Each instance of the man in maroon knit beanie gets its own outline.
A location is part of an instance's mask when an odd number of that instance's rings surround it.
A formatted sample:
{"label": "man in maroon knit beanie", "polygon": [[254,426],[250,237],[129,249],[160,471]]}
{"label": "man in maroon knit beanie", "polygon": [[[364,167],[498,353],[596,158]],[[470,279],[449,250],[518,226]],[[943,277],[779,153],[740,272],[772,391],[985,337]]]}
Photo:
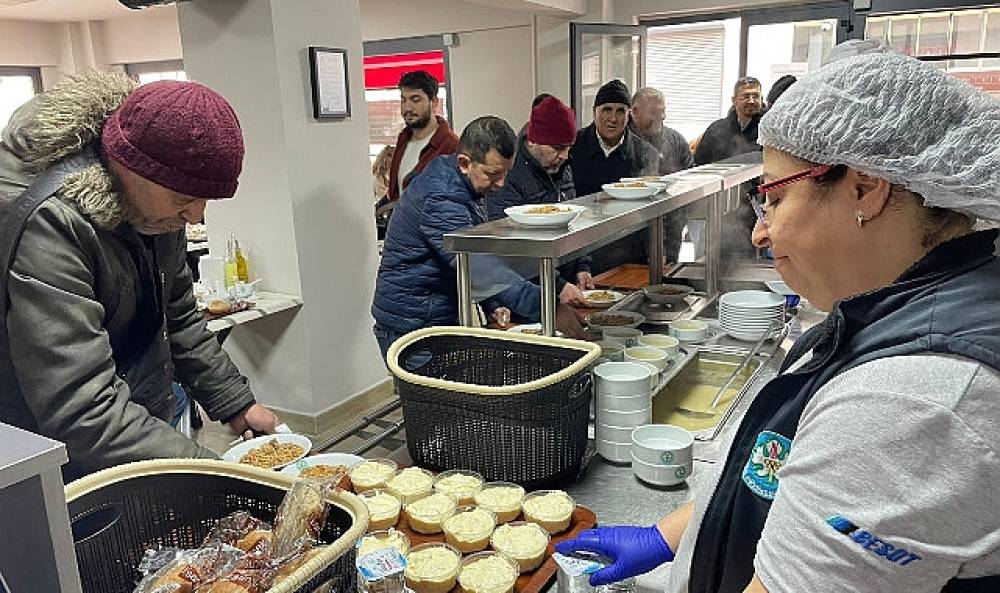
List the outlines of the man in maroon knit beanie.
{"label": "man in maroon knit beanie", "polygon": [[213,419],[228,423],[234,434],[273,433],[277,416],[256,402],[245,377],[240,374],[196,310],[186,256],[185,224],[201,221],[208,200],[230,198],[236,190],[244,153],[242,133],[234,110],[217,92],[195,82],[162,81],[139,87],[122,75],[89,72],[35,97],[15,112],[0,139],[0,421],[65,442],[71,462],[63,469],[67,480],[116,464],[154,458],[217,456],[180,434],[168,424],[177,406],[171,382],[180,382]]}

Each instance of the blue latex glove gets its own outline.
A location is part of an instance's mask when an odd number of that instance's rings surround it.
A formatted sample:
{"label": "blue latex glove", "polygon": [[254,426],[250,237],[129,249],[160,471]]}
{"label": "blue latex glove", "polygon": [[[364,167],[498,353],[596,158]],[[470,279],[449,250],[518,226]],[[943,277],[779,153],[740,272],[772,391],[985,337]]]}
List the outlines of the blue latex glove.
{"label": "blue latex glove", "polygon": [[582,532],[577,538],[555,544],[556,551],[563,554],[570,554],[581,551],[600,554],[611,559],[613,564],[591,575],[589,581],[592,586],[599,586],[619,581],[648,572],[662,564],[673,560],[674,554],[656,526],[647,527],[625,526],[602,527]]}

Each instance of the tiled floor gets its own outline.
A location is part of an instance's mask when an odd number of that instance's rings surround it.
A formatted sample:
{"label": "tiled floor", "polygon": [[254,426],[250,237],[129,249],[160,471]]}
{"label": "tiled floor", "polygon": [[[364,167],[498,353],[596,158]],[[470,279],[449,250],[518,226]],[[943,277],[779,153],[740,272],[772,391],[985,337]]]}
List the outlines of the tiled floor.
{"label": "tiled floor", "polygon": [[[355,452],[373,438],[402,418],[402,409],[397,409],[364,429],[354,432],[346,439],[324,450],[314,452]],[[236,437],[230,433],[228,427],[219,423],[210,421],[206,421],[202,428],[194,432],[193,438],[197,442],[217,453],[221,454],[230,448],[232,442]],[[365,452],[359,454],[369,458],[378,457],[389,457],[392,453],[405,446],[405,429],[384,440],[377,446]]]}

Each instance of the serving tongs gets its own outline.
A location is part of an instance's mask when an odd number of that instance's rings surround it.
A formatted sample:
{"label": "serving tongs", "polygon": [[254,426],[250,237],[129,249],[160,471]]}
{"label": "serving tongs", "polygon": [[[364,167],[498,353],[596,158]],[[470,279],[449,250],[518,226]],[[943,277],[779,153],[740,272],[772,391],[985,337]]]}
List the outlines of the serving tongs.
{"label": "serving tongs", "polygon": [[695,410],[679,407],[675,410],[680,414],[688,417],[701,419],[714,417],[718,406],[727,390],[750,364],[759,352],[765,342],[772,337],[777,325],[780,328],[783,322],[776,319],[771,322],[768,328],[754,345],[749,353],[737,369],[732,374],[726,382],[719,390],[707,410]]}

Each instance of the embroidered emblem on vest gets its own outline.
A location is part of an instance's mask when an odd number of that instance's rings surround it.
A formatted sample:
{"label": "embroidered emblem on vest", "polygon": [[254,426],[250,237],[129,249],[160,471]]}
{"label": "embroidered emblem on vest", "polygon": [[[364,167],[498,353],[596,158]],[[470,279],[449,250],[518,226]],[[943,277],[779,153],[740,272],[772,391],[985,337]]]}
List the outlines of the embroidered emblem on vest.
{"label": "embroidered emblem on vest", "polygon": [[779,483],[778,471],[783,466],[791,447],[791,440],[777,433],[769,431],[763,431],[758,436],[742,476],[743,481],[748,488],[758,496],[768,500],[773,500],[777,491]]}

